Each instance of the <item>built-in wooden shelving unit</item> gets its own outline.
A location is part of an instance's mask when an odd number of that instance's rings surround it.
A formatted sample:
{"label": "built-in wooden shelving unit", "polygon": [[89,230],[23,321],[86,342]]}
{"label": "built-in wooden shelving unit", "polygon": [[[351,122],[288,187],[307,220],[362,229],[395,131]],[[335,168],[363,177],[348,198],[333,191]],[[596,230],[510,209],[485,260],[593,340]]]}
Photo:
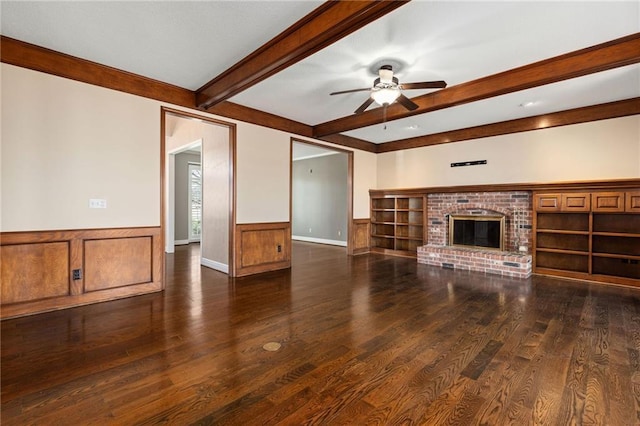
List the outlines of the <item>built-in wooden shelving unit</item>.
{"label": "built-in wooden shelving unit", "polygon": [[417,248],[425,243],[426,205],[426,195],[404,195],[398,196],[388,195],[380,197],[371,197],[371,251],[381,253],[405,256],[415,257],[417,253]]}
{"label": "built-in wooden shelving unit", "polygon": [[534,272],[538,273],[629,285],[640,286],[640,190],[596,192],[534,193]]}

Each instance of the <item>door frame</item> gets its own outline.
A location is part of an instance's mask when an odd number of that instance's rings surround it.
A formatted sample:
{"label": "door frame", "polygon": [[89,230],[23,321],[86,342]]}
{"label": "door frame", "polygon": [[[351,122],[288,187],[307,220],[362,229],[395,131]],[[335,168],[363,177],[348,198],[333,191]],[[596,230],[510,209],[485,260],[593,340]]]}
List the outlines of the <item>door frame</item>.
{"label": "door frame", "polygon": [[295,137],[290,137],[290,163],[289,204],[289,215],[291,226],[291,232],[293,232],[293,226],[292,207],[293,201],[292,197],[293,189],[293,147],[294,143],[300,143],[320,147],[329,150],[347,154],[347,242],[347,255],[353,255],[353,199],[354,181],[353,177],[354,171],[354,152],[350,150],[342,149],[332,146],[310,141]]}
{"label": "door frame", "polygon": [[161,140],[160,165],[160,169],[161,177],[160,181],[161,215],[161,235],[163,248],[166,247],[165,239],[167,223],[167,199],[169,195],[167,177],[167,167],[171,166],[166,150],[166,116],[169,114],[188,119],[196,119],[227,128],[229,137],[229,219],[228,229],[229,235],[228,260],[229,276],[234,276],[235,272],[235,264],[236,260],[234,254],[236,215],[236,155],[237,135],[236,124],[220,120],[203,115],[189,112],[168,107],[161,106],[160,129]]}

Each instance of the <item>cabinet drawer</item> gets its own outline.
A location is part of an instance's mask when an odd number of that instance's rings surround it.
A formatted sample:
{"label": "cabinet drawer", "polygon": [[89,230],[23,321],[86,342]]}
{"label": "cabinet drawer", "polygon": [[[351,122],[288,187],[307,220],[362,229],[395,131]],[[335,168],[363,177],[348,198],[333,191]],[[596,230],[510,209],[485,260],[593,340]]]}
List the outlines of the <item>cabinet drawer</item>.
{"label": "cabinet drawer", "polygon": [[546,211],[553,212],[560,211],[561,203],[561,194],[534,194],[534,209],[537,211]]}
{"label": "cabinet drawer", "polygon": [[563,193],[562,196],[561,211],[589,212],[591,207],[591,193]]}
{"label": "cabinet drawer", "polygon": [[625,193],[625,211],[628,212],[640,213],[640,191],[630,191]]}
{"label": "cabinet drawer", "polygon": [[[625,192],[598,192],[592,194],[592,210],[595,212],[623,212],[625,209]],[[640,203],[638,207],[640,208]]]}

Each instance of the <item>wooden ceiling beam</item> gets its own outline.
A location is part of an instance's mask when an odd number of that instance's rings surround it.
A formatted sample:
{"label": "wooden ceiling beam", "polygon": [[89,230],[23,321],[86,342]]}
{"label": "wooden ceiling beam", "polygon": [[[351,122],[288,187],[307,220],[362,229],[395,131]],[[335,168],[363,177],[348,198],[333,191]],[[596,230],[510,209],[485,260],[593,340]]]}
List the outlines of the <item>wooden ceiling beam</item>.
{"label": "wooden ceiling beam", "polygon": [[[387,109],[387,121],[395,120],[501,95],[578,77],[640,62],[640,32],[625,37],[503,72],[413,98],[411,100],[420,106],[415,111],[409,111],[400,105],[394,104]],[[314,126],[313,137],[322,137],[373,125],[382,121],[380,107],[366,112],[337,119]]]}
{"label": "wooden ceiling beam", "polygon": [[[236,120],[242,121],[283,131],[297,135],[312,138],[312,127],[306,124],[295,121],[279,116],[255,109],[227,101],[223,101],[206,111],[209,113]],[[371,142],[349,136],[337,134],[315,139],[350,148],[362,150],[373,153],[377,150],[378,146]]]}
{"label": "wooden ceiling beam", "polygon": [[523,132],[596,121],[640,114],[640,97],[568,110],[518,119],[460,129],[422,136],[398,140],[377,145],[377,153],[381,153],[456,142],[468,140]]}
{"label": "wooden ceiling beam", "polygon": [[53,75],[124,92],[177,105],[194,108],[195,96],[193,91],[135,74],[55,51],[11,38],[4,36],[0,36],[0,58],[1,62]]}
{"label": "wooden ceiling beam", "polygon": [[305,58],[339,40],[408,2],[410,0],[390,1],[347,1],[328,1],[251,54],[206,84],[196,91],[197,107],[206,110]]}

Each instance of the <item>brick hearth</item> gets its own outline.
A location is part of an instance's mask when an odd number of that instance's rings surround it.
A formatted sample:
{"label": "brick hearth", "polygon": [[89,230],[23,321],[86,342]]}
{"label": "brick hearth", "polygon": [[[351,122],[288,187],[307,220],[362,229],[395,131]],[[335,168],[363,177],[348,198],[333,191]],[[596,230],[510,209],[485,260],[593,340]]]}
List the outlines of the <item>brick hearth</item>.
{"label": "brick hearth", "polygon": [[[520,278],[528,278],[532,272],[532,259],[530,254],[532,219],[532,204],[531,193],[526,191],[515,191],[511,192],[451,193],[437,193],[428,195],[428,244],[418,248],[418,262],[441,267],[482,272]],[[486,215],[489,214],[505,215],[505,251],[487,250],[470,248],[452,247],[448,245],[448,223],[449,215]],[[526,248],[526,252],[519,252],[520,247]]]}
{"label": "brick hearth", "polygon": [[456,247],[426,245],[417,248],[418,263],[444,267],[452,269],[467,270],[501,275],[518,278],[528,278],[532,272],[532,260],[531,255],[505,252],[462,248]]}

